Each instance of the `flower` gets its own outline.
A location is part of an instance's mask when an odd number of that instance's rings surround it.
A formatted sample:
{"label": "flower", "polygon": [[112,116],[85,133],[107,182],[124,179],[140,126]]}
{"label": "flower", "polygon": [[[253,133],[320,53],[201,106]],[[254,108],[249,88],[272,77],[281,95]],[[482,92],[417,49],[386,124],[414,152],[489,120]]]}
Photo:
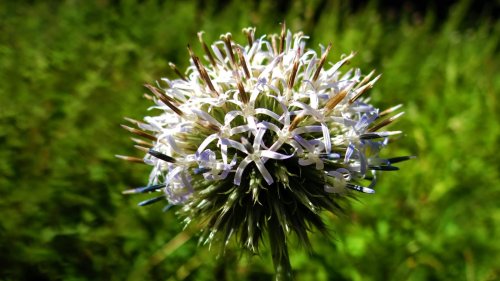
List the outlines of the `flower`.
{"label": "flower", "polygon": [[[290,232],[296,233],[303,244],[308,245],[308,232],[312,226],[322,231],[327,230],[319,214],[324,210],[335,212],[341,211],[342,202],[353,195],[353,191],[367,193],[375,193],[376,171],[398,170],[393,164],[411,157],[380,158],[379,151],[389,144],[387,139],[402,132],[381,130],[403,114],[395,114],[399,106],[382,111],[370,104],[364,95],[380,77],[371,72],[364,76],[359,69],[340,71],[356,54],[352,53],[327,67],[326,61],[332,45],[322,48],[321,55],[305,47],[306,36],[301,33],[293,34],[283,26],[281,34],[256,38],[254,28],[243,29],[248,41],[247,45],[239,45],[232,40],[231,34],[224,35],[210,47],[206,45],[200,32],[199,37],[208,64],[203,64],[190,48],[191,64],[185,75],[171,64],[179,79],[162,79],[164,87],[145,85],[154,95],[148,97],[156,104],[151,108],[156,113],[140,121],[131,120],[138,128],[124,127],[149,141],[134,139],[138,148],[146,152],[143,161],[153,167],[148,186],[129,190],[124,193],[140,193],[160,191],[164,194],[139,204],[144,205],[166,198],[170,205],[180,205],[179,212],[186,222],[197,221],[202,225],[204,242],[220,240],[226,245],[233,235],[243,247],[256,252],[263,234],[268,231],[274,253],[279,257],[287,256],[286,237]],[[118,156],[131,161],[140,162],[139,158]]]}

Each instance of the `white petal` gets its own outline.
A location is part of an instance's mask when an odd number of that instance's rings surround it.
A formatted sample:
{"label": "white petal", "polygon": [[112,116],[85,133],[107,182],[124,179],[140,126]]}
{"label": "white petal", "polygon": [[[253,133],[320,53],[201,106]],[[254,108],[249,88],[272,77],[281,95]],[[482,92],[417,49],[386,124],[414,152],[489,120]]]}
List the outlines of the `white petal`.
{"label": "white petal", "polygon": [[269,149],[269,151],[275,151],[279,149],[284,143],[284,140],[279,139],[274,143],[273,144]]}
{"label": "white petal", "polygon": [[213,51],[215,56],[216,56],[220,63],[224,65],[225,63],[224,64],[224,59],[221,53],[220,52],[218,47],[215,44],[211,46],[212,50]]}
{"label": "white petal", "polygon": [[262,93],[263,92],[256,88],[251,92],[251,93],[250,97],[249,102],[251,105],[254,105],[255,102],[258,96],[258,95]]}
{"label": "white petal", "polygon": [[303,153],[303,151],[302,147],[293,139],[288,142],[295,150],[297,155],[298,153],[299,155]]}
{"label": "white petal", "polygon": [[344,163],[350,162],[349,161],[354,151],[354,145],[350,144],[348,145],[350,146],[348,146],[345,154]]}
{"label": "white petal", "polygon": [[205,139],[200,145],[197,150],[197,153],[200,153],[205,150],[206,147],[213,141],[217,138],[217,134],[212,134],[205,138]]}
{"label": "white petal", "polygon": [[180,173],[184,170],[184,167],[178,166],[173,169],[174,170],[169,171],[165,181],[166,185],[169,185],[170,181]]}
{"label": "white petal", "polygon": [[252,131],[256,131],[257,129],[257,127],[255,122],[255,118],[252,116],[248,116],[246,119],[249,126]]}
{"label": "white petal", "polygon": [[233,121],[232,120],[238,116],[241,116],[243,112],[239,111],[234,110],[236,111],[231,111],[227,113],[226,114],[224,120],[225,125],[231,124],[229,123]]}
{"label": "white petal", "polygon": [[248,152],[244,146],[244,145],[236,141],[230,139],[224,138],[221,139],[221,144],[230,146],[241,151],[242,152],[248,154]]}
{"label": "white petal", "polygon": [[205,120],[219,127],[223,127],[221,126],[223,125],[214,118],[210,115],[204,111],[196,109],[191,109],[191,111],[195,113],[199,116],[201,117]]}
{"label": "white petal", "polygon": [[262,161],[260,160],[256,160],[255,163],[257,167],[266,181],[268,185],[271,185],[273,183],[273,179],[271,175],[265,167]]}
{"label": "white petal", "polygon": [[179,154],[184,155],[184,153],[177,145],[175,141],[175,140],[172,135],[168,134],[168,135],[165,134],[160,137],[160,139],[164,138],[166,139],[168,144],[172,150]]}
{"label": "white petal", "polygon": [[310,152],[314,152],[314,148],[308,141],[297,135],[293,136],[294,140],[300,144],[303,147]]}
{"label": "white petal", "polygon": [[234,179],[234,184],[239,186],[241,182],[241,178],[245,168],[251,161],[248,156],[246,158],[242,160],[236,171]]}
{"label": "white petal", "polygon": [[279,115],[268,109],[262,108],[257,108],[255,110],[257,114],[263,114],[273,118],[278,121],[279,121],[280,117]]}
{"label": "white petal", "polygon": [[262,144],[262,139],[266,131],[267,130],[261,127],[257,130],[257,134],[255,136],[253,144],[253,149],[258,151]]}
{"label": "white petal", "polygon": [[316,126],[305,126],[297,128],[292,131],[293,134],[297,134],[297,135],[305,133],[322,132],[322,126],[314,125]]}
{"label": "white petal", "polygon": [[292,102],[292,106],[297,106],[303,109],[302,114],[305,114],[310,115],[318,119],[321,119],[321,116],[318,110],[312,107],[305,103],[297,101]]}
{"label": "white petal", "polygon": [[331,142],[329,130],[327,126],[323,123],[322,124],[322,128],[324,140],[325,147],[326,153],[330,153],[331,151]]}
{"label": "white petal", "polygon": [[230,132],[231,137],[233,135],[238,134],[249,131],[251,129],[249,125],[242,125],[231,129]]}
{"label": "white petal", "polygon": [[291,158],[294,155],[287,155],[279,153],[269,150],[264,150],[260,152],[262,157],[270,158],[275,159],[282,160]]}
{"label": "white petal", "polygon": [[228,161],[227,154],[227,147],[228,149],[227,145],[221,144],[221,155],[224,163],[227,164],[227,159]]}
{"label": "white petal", "polygon": [[277,133],[281,131],[281,129],[279,127],[272,123],[265,121],[263,121],[259,123],[258,126],[268,129]]}

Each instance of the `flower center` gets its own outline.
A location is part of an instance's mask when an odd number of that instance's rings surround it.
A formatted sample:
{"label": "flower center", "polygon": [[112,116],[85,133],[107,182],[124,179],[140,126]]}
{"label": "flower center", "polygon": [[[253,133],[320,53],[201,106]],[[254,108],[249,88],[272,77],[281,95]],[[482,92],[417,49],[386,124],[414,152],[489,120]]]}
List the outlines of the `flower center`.
{"label": "flower center", "polygon": [[253,106],[249,105],[245,105],[242,109],[242,113],[244,117],[248,117],[253,116],[256,114],[255,108]]}

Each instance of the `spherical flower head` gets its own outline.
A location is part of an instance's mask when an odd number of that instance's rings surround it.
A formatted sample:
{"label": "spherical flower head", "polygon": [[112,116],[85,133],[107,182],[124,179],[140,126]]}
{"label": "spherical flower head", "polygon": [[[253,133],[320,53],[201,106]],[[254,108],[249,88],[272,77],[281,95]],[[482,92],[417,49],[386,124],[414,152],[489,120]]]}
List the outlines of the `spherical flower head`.
{"label": "spherical flower head", "polygon": [[[228,33],[209,47],[198,34],[204,53],[205,64],[189,47],[191,65],[184,74],[171,64],[179,79],[164,79],[156,86],[146,85],[152,93],[149,97],[153,102],[152,115],[144,118],[144,122],[132,121],[138,128],[125,127],[130,131],[149,141],[135,139],[138,148],[147,152],[142,161],[152,166],[148,186],[130,190],[125,193],[161,191],[162,195],[140,203],[144,205],[166,198],[170,205],[179,205],[178,211],[187,224],[195,220],[203,229],[202,241],[209,242],[220,240],[225,245],[234,235],[242,247],[257,253],[261,238],[266,231],[278,244],[277,253],[285,253],[287,233],[295,233],[301,242],[308,246],[308,232],[312,227],[324,232],[326,228],[319,214],[324,210],[336,213],[341,210],[342,202],[355,192],[374,193],[377,171],[396,170],[395,163],[409,158],[403,157],[384,159],[379,156],[379,151],[388,144],[388,138],[402,132],[382,130],[402,114],[394,114],[398,106],[382,111],[370,104],[365,96],[379,78],[373,71],[364,76],[359,69],[340,70],[354,57],[354,53],[342,56],[338,62],[328,64],[327,59],[331,45],[321,49],[320,53],[306,47],[306,36],[301,33],[293,34],[283,26],[281,34],[256,38],[254,28],[243,29],[248,41],[246,45],[238,45]],[[136,158],[121,157],[133,161],[140,161]]]}

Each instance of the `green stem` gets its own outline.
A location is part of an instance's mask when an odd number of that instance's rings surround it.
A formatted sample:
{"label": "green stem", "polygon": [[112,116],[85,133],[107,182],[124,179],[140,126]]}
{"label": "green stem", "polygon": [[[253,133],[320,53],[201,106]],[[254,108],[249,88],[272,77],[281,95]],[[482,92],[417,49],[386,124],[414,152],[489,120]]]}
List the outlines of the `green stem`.
{"label": "green stem", "polygon": [[272,253],[272,258],[276,276],[275,281],[293,281],[292,267],[290,263],[285,234],[281,228],[282,227],[277,227],[272,230],[269,230],[269,238],[270,246]]}

